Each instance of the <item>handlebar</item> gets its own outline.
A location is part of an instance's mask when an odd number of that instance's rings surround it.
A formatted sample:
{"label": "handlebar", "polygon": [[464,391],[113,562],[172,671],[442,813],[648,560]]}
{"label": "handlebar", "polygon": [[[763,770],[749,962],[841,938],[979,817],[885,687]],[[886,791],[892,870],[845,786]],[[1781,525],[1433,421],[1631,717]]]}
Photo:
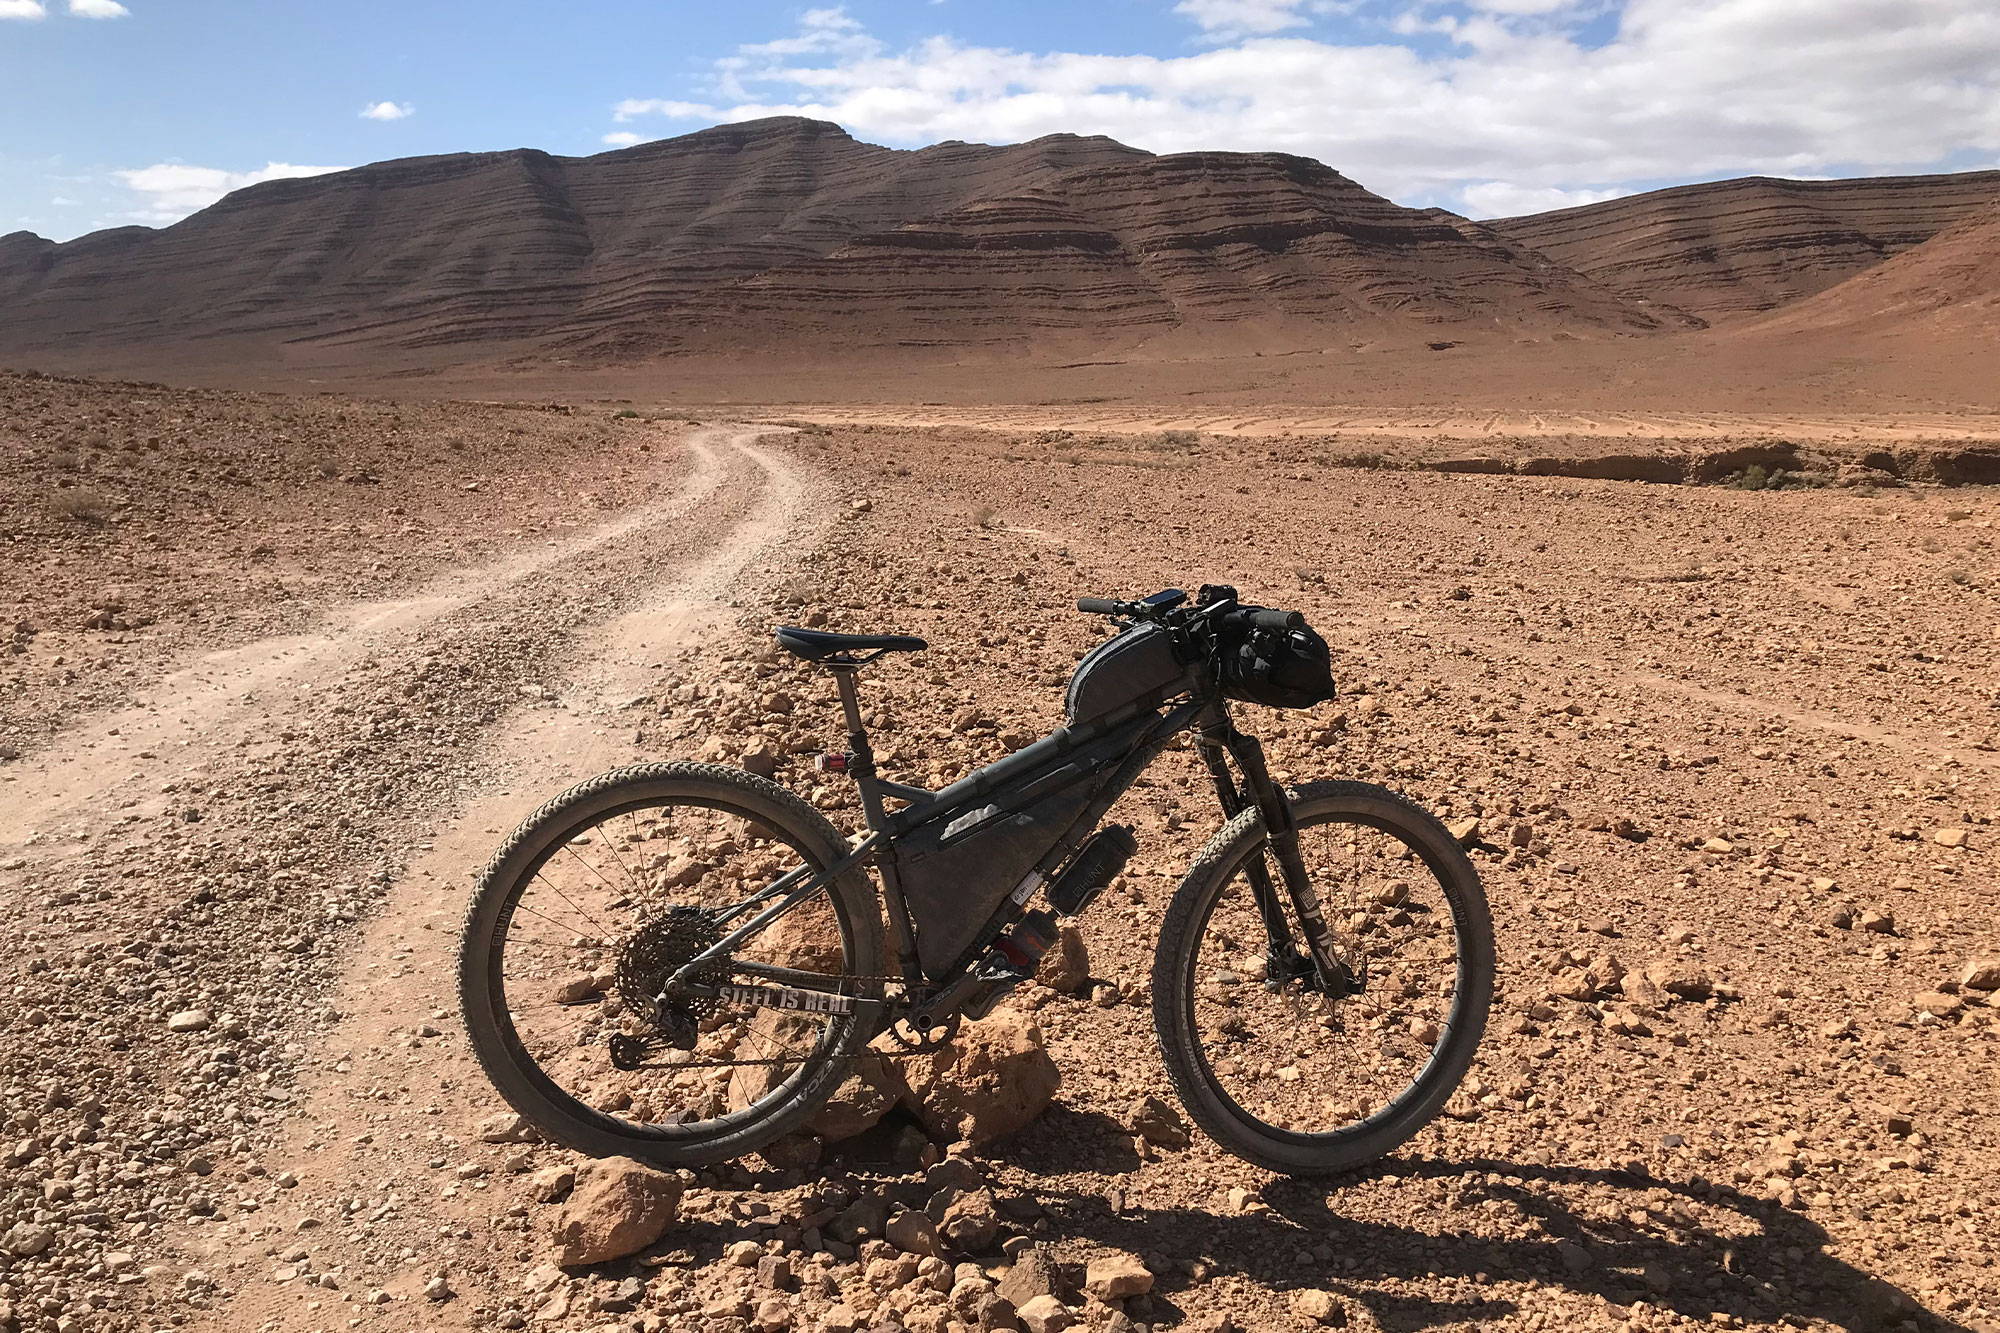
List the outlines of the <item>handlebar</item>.
{"label": "handlebar", "polygon": [[[1305,625],[1305,618],[1301,612],[1238,605],[1233,588],[1204,589],[1201,602],[1179,615],[1193,621],[1213,617],[1213,623],[1233,630],[1287,632]],[[1137,601],[1090,597],[1077,599],[1077,609],[1083,613],[1159,621],[1169,619],[1168,614],[1185,602],[1185,594],[1176,589],[1169,589]]]}

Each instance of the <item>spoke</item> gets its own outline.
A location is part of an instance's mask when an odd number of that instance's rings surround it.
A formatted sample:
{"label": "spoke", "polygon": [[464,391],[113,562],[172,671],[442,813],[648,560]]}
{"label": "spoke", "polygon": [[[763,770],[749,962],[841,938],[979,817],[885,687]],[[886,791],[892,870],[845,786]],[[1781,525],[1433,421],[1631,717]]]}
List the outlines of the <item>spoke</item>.
{"label": "spoke", "polygon": [[[574,934],[582,934],[588,932],[578,930],[572,926],[558,921],[525,902],[517,901],[516,907],[542,919],[559,930]],[[503,946],[503,950],[511,946],[512,933],[510,930],[508,943]],[[559,951],[566,946],[557,945],[544,945]]]}
{"label": "spoke", "polygon": [[[506,948],[530,948],[558,954],[569,954],[576,946],[557,944],[538,939],[526,938],[510,938]],[[540,917],[561,928],[567,929],[529,906],[519,905],[522,909]]]}
{"label": "spoke", "polygon": [[[595,865],[581,856],[570,843],[564,843],[564,850],[588,870],[609,890],[616,896],[620,893],[616,885],[612,884]],[[539,870],[536,878],[541,878]]]}
{"label": "spoke", "polygon": [[633,889],[625,895],[630,897],[633,890],[642,895],[645,888],[644,880],[634,876],[618,851],[616,838],[607,824],[604,828],[605,844],[612,857],[618,864],[622,874],[628,883],[633,885]]}

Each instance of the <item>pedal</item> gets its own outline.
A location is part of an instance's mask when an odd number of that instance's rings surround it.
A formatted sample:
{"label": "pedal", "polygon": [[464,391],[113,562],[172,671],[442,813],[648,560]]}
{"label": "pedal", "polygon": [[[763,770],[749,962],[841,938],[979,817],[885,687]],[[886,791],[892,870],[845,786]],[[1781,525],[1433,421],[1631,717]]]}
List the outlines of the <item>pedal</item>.
{"label": "pedal", "polygon": [[1069,864],[1044,892],[1045,899],[1063,916],[1078,916],[1126,866],[1137,847],[1131,828],[1121,825],[1110,825],[1100,830],[1084,843]]}
{"label": "pedal", "polygon": [[981,967],[974,975],[976,985],[970,988],[958,1012],[974,1020],[984,1018],[1003,999],[1022,983],[1033,978],[1033,969],[1023,973],[1010,963],[990,962]]}

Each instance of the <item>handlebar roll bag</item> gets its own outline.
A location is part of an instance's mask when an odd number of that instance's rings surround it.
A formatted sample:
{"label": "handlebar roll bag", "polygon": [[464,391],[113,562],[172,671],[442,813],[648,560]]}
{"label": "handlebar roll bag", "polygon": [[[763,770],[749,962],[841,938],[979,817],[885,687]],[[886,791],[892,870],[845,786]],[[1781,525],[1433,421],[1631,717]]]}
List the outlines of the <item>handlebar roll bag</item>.
{"label": "handlebar roll bag", "polygon": [[1234,631],[1219,642],[1219,672],[1223,694],[1234,700],[1283,709],[1305,709],[1335,697],[1329,648],[1324,639],[1301,621],[1289,629],[1251,628]]}
{"label": "handlebar roll bag", "polygon": [[1139,623],[1099,645],[1082,659],[1069,681],[1065,699],[1066,716],[1071,726],[1100,717],[1132,704],[1155,705],[1186,687],[1186,669],[1176,655],[1171,634],[1159,625]]}

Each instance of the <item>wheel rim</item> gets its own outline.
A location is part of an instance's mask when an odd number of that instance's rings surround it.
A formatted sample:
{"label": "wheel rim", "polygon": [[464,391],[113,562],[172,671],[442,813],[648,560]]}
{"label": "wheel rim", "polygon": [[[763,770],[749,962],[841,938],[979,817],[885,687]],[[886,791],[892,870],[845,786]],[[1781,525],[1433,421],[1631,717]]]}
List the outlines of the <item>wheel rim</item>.
{"label": "wheel rim", "polygon": [[[703,940],[687,944],[685,952],[634,947],[663,941],[659,926],[673,908],[726,909],[796,866],[824,867],[801,841],[751,812],[724,802],[676,796],[628,803],[580,816],[554,833],[517,875],[497,914],[486,961],[492,1012],[500,1038],[539,1092],[597,1127],[620,1135],[672,1141],[721,1136],[763,1119],[815,1073],[847,1037],[853,1018],[694,1005],[694,1050],[682,1051],[662,1044],[683,1014],[647,1012],[643,998],[625,993],[635,981],[669,975]],[[855,933],[837,894],[823,893],[789,911],[735,951],[731,957],[850,978],[843,991],[864,993],[853,966]],[[651,1048],[638,1070],[614,1065],[612,1037],[643,1038]],[[757,982],[756,977],[725,968],[712,979]],[[749,920],[747,913],[709,932],[710,939]]]}
{"label": "wheel rim", "polygon": [[1272,987],[1266,976],[1266,935],[1245,869],[1261,860],[1266,865],[1296,942],[1304,950],[1281,878],[1262,838],[1248,846],[1205,901],[1183,980],[1184,1018],[1199,1068],[1225,1111],[1259,1134],[1315,1147],[1368,1136],[1396,1120],[1445,1074],[1440,1065],[1473,980],[1460,905],[1447,889],[1447,872],[1428,850],[1387,822],[1345,812],[1301,824],[1300,850],[1341,960],[1363,977],[1363,991],[1331,1002],[1295,982]]}

